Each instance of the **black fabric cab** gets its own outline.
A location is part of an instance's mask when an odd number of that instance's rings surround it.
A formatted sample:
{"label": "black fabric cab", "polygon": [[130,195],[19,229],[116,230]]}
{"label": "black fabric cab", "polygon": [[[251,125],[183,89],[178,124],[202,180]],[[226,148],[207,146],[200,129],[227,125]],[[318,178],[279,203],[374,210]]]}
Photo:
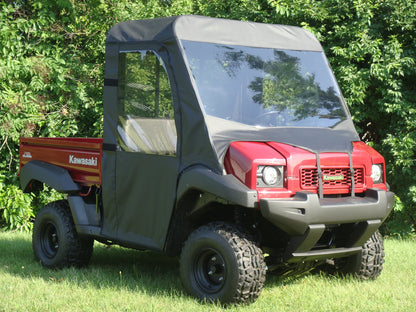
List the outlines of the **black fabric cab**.
{"label": "black fabric cab", "polygon": [[104,217],[103,234],[134,244],[138,242],[145,247],[158,250],[163,249],[172,213],[177,200],[177,187],[183,172],[201,166],[219,175],[224,175],[223,158],[232,141],[273,141],[291,144],[316,152],[335,151],[352,152],[352,142],[359,140],[349,113],[321,46],[314,36],[303,28],[218,19],[198,16],[181,16],[148,20],[129,21],[115,25],[109,32],[106,43],[106,64],[104,98],[104,130],[103,183]]}

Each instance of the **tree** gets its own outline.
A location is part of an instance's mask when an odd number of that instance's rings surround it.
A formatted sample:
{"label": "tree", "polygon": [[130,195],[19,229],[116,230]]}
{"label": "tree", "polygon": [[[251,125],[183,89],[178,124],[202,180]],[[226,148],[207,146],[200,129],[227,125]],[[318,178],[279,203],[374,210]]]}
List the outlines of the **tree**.
{"label": "tree", "polygon": [[102,88],[103,84],[105,39],[109,28],[118,22],[126,20],[155,17],[189,12],[191,1],[181,0],[164,1],[152,0],[145,1],[119,0],[18,0],[0,2],[0,185],[0,225],[13,229],[21,228],[30,229],[33,212],[31,206],[37,210],[51,199],[49,194],[43,198],[34,198],[30,195],[24,194],[19,190],[17,177],[18,167],[18,149],[20,136],[53,136],[57,137],[98,136],[102,134]]}
{"label": "tree", "polygon": [[416,73],[416,0],[410,0],[236,0],[68,0],[9,0],[0,2],[0,221],[9,228],[30,227],[31,210],[23,209],[29,203],[38,208],[44,201],[21,193],[17,186],[18,136],[96,136],[102,133],[102,84],[103,80],[105,36],[110,27],[120,21],[185,14],[196,14],[259,22],[297,25],[311,30],[323,45],[353,116],[356,125],[362,139],[377,149],[386,157],[388,176],[392,189],[400,197],[388,229],[400,235],[414,231],[416,223]]}

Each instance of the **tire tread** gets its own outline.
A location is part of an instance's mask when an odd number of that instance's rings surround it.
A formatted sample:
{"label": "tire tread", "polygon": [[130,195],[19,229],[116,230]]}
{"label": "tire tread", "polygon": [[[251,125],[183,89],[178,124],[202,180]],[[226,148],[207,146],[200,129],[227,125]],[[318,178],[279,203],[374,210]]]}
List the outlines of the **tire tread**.
{"label": "tire tread", "polygon": [[353,274],[359,278],[365,280],[375,279],[379,277],[382,271],[384,262],[385,262],[384,257],[385,257],[383,239],[379,231],[376,231],[367,241],[362,247],[362,251],[355,255],[346,258],[336,259],[335,260],[336,269],[340,272]]}
{"label": "tire tread", "polygon": [[[227,241],[237,259],[238,267],[238,280],[236,289],[232,298],[217,298],[224,304],[238,304],[251,302],[258,298],[264,285],[266,277],[266,266],[263,254],[261,250],[253,241],[250,235],[236,225],[224,222],[212,222],[195,230],[189,237],[183,248],[182,255],[186,255],[189,251],[190,246],[196,238],[208,232],[215,233]],[[187,278],[186,272],[189,268],[184,267],[182,259],[181,260],[181,275],[182,279]],[[199,297],[192,289],[187,289],[190,293]],[[199,298],[209,300],[212,298]]]}
{"label": "tire tread", "polygon": [[[66,200],[59,200],[48,204],[41,209],[36,219],[32,236],[32,244],[36,260],[46,267],[58,269],[71,266],[82,267],[88,264],[93,252],[93,239],[80,237],[76,231],[69,205]],[[48,215],[55,215],[59,220],[62,232],[60,239],[60,248],[64,251],[58,257],[58,255],[51,261],[44,256],[41,251],[38,240],[42,229],[42,223],[43,219],[48,217]]]}

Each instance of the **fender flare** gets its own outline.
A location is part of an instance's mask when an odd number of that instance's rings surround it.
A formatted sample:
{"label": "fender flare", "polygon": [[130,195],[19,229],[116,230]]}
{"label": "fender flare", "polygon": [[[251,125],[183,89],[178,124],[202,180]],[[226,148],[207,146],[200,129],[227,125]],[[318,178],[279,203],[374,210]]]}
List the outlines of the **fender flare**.
{"label": "fender flare", "polygon": [[76,192],[80,191],[80,187],[75,183],[67,170],[61,167],[37,160],[32,160],[25,164],[22,168],[20,172],[20,184],[23,191],[27,193],[32,191],[32,186],[31,186],[34,181],[39,181],[62,193],[69,193]]}
{"label": "fender flare", "polygon": [[222,199],[234,204],[249,208],[256,208],[258,199],[257,191],[250,189],[241,182],[234,176],[229,174],[227,175],[223,175],[217,174],[209,169],[201,166],[193,167],[182,173],[179,182],[177,190],[177,198],[180,199],[190,190],[197,190],[212,194]]}
{"label": "fender flare", "polygon": [[[176,256],[180,254],[182,244],[186,239],[193,227],[190,218],[200,212],[204,207],[205,202],[202,197],[207,195],[207,200],[225,202],[232,206],[236,205],[252,209],[258,208],[258,200],[257,191],[249,189],[249,188],[232,175],[223,175],[215,172],[206,167],[197,165],[188,168],[180,175],[177,188],[177,197],[176,206],[171,218],[171,222],[167,238],[165,244],[165,251],[172,256]],[[199,199],[202,199],[202,206],[197,203]],[[188,203],[188,195],[190,195]]]}

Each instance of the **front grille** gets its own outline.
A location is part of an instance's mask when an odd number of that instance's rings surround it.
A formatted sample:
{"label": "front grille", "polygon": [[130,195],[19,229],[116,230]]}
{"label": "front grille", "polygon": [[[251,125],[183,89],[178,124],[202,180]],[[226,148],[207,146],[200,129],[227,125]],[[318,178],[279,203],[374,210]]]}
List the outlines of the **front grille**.
{"label": "front grille", "polygon": [[[351,185],[351,174],[349,168],[322,168],[323,178],[323,188],[350,187]],[[318,172],[316,168],[303,168],[301,171],[301,187],[305,189],[314,189],[318,188]],[[354,181],[355,186],[358,186],[364,184],[364,172],[363,168],[354,168]]]}

